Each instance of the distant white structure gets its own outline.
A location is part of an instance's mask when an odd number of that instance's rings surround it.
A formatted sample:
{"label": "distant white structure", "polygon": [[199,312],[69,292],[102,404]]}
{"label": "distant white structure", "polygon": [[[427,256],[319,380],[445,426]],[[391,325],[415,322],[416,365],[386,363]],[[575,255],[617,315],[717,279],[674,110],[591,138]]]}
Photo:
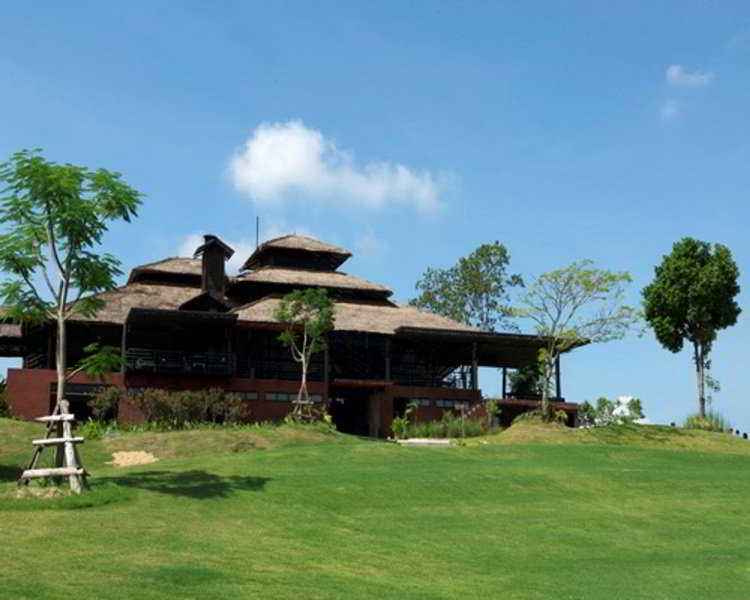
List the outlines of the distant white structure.
{"label": "distant white structure", "polygon": [[[634,396],[619,396],[615,401],[615,407],[612,412],[612,416],[615,417],[615,421],[617,424],[629,421],[628,417],[631,415],[630,402],[636,399]],[[649,424],[651,423],[648,418],[643,417],[629,422],[639,424]]]}

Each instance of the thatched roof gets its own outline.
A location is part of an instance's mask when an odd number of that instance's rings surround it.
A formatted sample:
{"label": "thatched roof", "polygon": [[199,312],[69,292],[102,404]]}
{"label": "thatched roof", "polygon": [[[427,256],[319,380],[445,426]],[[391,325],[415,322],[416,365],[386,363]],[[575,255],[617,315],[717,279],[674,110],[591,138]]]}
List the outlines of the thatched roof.
{"label": "thatched roof", "polygon": [[[401,327],[427,328],[470,333],[480,333],[480,329],[459,323],[441,316],[421,311],[411,306],[400,305],[385,301],[381,303],[365,303],[337,301],[335,305],[335,330],[386,334],[393,335]],[[238,320],[246,322],[275,323],[273,313],[281,300],[276,297],[267,297],[250,304],[233,309],[238,315]]]}
{"label": "thatched roof", "polygon": [[337,268],[341,264],[351,256],[350,252],[346,250],[320,241],[306,236],[296,235],[288,235],[266,241],[257,248],[242,266],[241,270],[253,269],[262,263],[261,256],[277,249],[299,251],[328,255],[331,260],[333,269]]}
{"label": "thatched roof", "polygon": [[[398,304],[384,300],[380,302],[335,301],[335,331],[339,331],[391,335],[408,338],[418,338],[428,343],[439,343],[452,342],[454,355],[457,360],[469,364],[472,359],[471,343],[476,342],[478,364],[482,366],[520,368],[537,362],[539,349],[545,345],[545,340],[535,335],[504,333],[492,333],[434,314],[421,311],[411,306]],[[255,302],[232,309],[238,316],[238,321],[250,324],[276,324],[273,314],[280,301],[279,297],[266,297]]]}
{"label": "thatched roof", "polygon": [[98,295],[105,302],[105,306],[93,317],[86,317],[76,314],[70,318],[74,321],[81,321],[115,323],[121,324],[125,322],[128,312],[132,308],[176,309],[188,300],[198,295],[199,291],[191,287],[149,284],[143,283],[133,283]]}
{"label": "thatched roof", "polygon": [[393,293],[385,286],[344,273],[335,271],[318,271],[303,269],[296,269],[277,267],[265,267],[257,270],[243,273],[231,280],[235,282],[247,282],[281,284],[293,286],[318,287],[333,289],[353,290],[375,292],[384,296],[389,296]]}
{"label": "thatched roof", "polygon": [[196,276],[200,279],[202,272],[202,263],[200,258],[171,257],[163,260],[138,266],[132,269],[128,282],[131,283],[136,281],[145,274],[159,274]]}

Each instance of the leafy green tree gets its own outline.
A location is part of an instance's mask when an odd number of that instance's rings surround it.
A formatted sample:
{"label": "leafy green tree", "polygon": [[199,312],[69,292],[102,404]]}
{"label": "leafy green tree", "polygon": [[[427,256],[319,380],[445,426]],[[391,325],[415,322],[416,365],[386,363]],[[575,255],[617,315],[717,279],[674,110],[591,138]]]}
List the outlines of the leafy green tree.
{"label": "leafy green tree", "polygon": [[545,341],[539,356],[539,370],[541,375],[542,413],[543,420],[550,421],[549,394],[557,360],[561,353],[574,347],[588,343],[599,343],[622,338],[630,327],[639,320],[638,311],[624,303],[624,286],[631,281],[630,274],[623,272],[618,273],[592,268],[592,260],[576,261],[566,267],[539,276],[528,289],[522,300],[523,307],[517,311],[520,316],[528,318],[534,322],[537,334]]}
{"label": "leafy green tree", "polygon": [[728,248],[720,244],[712,244],[686,237],[673,245],[671,254],[664,256],[661,264],[655,267],[655,279],[642,291],[645,318],[661,344],[673,353],[681,351],[686,340],[692,344],[697,383],[699,414],[703,419],[706,415],[706,385],[713,386],[715,381],[705,374],[710,367],[709,355],[718,331],[735,324],[741,311],[735,299],[740,290],[738,283],[739,271]]}
{"label": "leafy green tree", "polygon": [[540,367],[539,363],[534,363],[515,370],[509,375],[510,391],[511,395],[518,397],[529,397],[538,396],[541,391],[541,382]]}
{"label": "leafy green tree", "polygon": [[326,289],[316,288],[297,290],[284,296],[274,311],[274,318],[284,326],[284,330],[279,336],[279,340],[286,346],[290,348],[293,360],[301,364],[301,383],[293,413],[295,417],[306,419],[312,418],[311,404],[307,389],[307,376],[312,355],[326,348],[326,334],[334,327],[334,302],[329,298]]}
{"label": "leafy green tree", "polygon": [[509,319],[514,314],[509,305],[508,287],[523,286],[521,275],[508,275],[507,270],[511,256],[503,245],[496,241],[491,244],[483,244],[466,257],[460,258],[457,264],[447,269],[428,268],[415,286],[421,295],[410,301],[410,305],[489,331],[494,331],[498,329],[518,329]]}
{"label": "leafy green tree", "polygon": [[120,174],[101,169],[91,171],[84,167],[69,164],[59,165],[44,159],[37,150],[14,153],[8,162],[0,164],[0,184],[4,185],[0,202],[0,221],[7,231],[0,235],[0,270],[11,276],[0,284],[0,298],[7,308],[5,317],[22,322],[54,322],[56,326],[56,368],[57,372],[56,413],[65,394],[65,382],[81,370],[98,374],[115,367],[120,354],[110,347],[89,346],[90,355],[73,370],[67,366],[66,321],[75,314],[93,316],[104,303],[94,295],[115,287],[115,277],[121,274],[119,261],[110,254],[96,252],[110,221],[121,219],[130,222],[140,203],[140,194],[122,181]]}

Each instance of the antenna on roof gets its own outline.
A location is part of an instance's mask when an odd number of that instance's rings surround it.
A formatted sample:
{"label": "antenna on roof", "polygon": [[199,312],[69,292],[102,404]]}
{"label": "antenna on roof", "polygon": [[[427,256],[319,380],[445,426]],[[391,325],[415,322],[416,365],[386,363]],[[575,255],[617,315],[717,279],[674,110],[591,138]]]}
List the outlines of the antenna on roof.
{"label": "antenna on roof", "polygon": [[259,244],[259,216],[256,216],[256,249],[258,248]]}

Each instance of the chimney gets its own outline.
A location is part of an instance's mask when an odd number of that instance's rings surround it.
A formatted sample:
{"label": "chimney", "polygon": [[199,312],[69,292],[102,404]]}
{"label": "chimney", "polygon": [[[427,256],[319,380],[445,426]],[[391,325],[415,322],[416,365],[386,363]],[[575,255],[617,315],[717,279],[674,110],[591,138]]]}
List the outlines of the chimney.
{"label": "chimney", "polygon": [[220,301],[224,299],[226,278],[225,273],[225,261],[229,259],[234,254],[234,250],[225,244],[218,237],[208,234],[204,236],[204,243],[194,252],[194,257],[202,256],[202,291],[209,294],[212,297]]}

